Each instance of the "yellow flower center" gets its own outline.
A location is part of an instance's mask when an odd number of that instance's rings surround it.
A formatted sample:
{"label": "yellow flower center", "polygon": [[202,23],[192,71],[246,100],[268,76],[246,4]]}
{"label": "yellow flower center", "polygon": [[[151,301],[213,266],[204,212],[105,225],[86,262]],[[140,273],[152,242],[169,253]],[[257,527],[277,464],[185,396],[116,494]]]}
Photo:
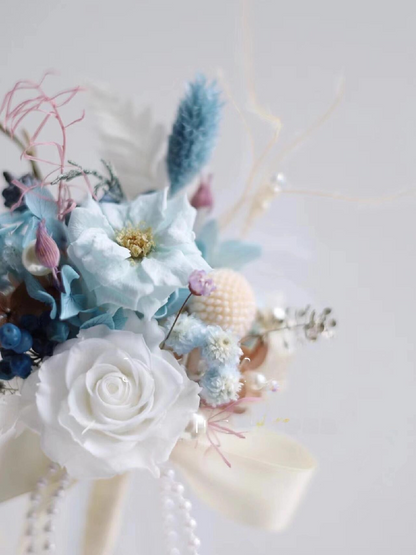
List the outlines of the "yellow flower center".
{"label": "yellow flower center", "polygon": [[128,249],[133,259],[142,259],[148,255],[152,251],[155,246],[155,243],[151,227],[145,228],[139,226],[137,227],[131,226],[124,228],[117,233],[115,238],[118,244]]}

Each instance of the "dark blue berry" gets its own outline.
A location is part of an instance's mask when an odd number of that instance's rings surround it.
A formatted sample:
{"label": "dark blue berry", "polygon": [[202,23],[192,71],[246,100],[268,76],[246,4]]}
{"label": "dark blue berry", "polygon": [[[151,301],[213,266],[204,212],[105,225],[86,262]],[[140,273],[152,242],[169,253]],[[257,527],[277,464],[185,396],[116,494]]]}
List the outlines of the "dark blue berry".
{"label": "dark blue berry", "polygon": [[7,323],[0,328],[0,341],[3,347],[7,349],[14,349],[19,343],[21,339],[21,332],[19,328],[13,324]]}
{"label": "dark blue berry", "polygon": [[30,375],[32,367],[32,360],[28,355],[24,354],[17,354],[11,358],[10,363],[11,370],[15,375],[20,377],[24,379]]}
{"label": "dark blue berry", "polygon": [[46,328],[51,321],[50,314],[50,312],[43,312],[39,319],[41,329],[46,329]]}
{"label": "dark blue berry", "polygon": [[3,360],[10,361],[11,357],[15,355],[16,353],[12,350],[5,349],[1,348],[0,351],[1,357]]}
{"label": "dark blue berry", "polygon": [[1,360],[0,363],[0,380],[7,380],[5,381],[11,380],[14,376],[14,374],[12,370],[9,362],[5,360]]}
{"label": "dark blue berry", "polygon": [[31,333],[38,329],[40,325],[40,322],[38,317],[34,315],[30,314],[29,314],[22,316],[19,323],[20,327],[30,332]]}
{"label": "dark blue berry", "polygon": [[69,334],[69,330],[68,326],[65,322],[57,321],[51,321],[47,327],[46,331],[48,339],[55,342],[61,343],[67,340]]}
{"label": "dark blue berry", "polygon": [[33,339],[30,333],[26,330],[21,330],[21,339],[19,343],[13,350],[17,353],[24,353],[28,351],[32,348],[33,340]]}
{"label": "dark blue berry", "polygon": [[33,339],[33,349],[41,358],[52,355],[56,343],[48,340],[44,338],[37,337]]}

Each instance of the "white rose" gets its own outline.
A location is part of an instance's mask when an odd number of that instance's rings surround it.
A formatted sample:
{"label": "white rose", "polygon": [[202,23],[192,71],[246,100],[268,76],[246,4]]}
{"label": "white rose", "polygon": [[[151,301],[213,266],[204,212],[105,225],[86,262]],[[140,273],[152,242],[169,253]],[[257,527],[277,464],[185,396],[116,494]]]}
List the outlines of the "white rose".
{"label": "white rose", "polygon": [[110,330],[104,326],[97,326],[80,332],[79,337],[63,344],[41,366],[36,380],[31,380],[36,388],[36,405],[40,421],[25,423],[40,433],[42,448],[50,459],[63,465],[74,478],[105,478],[136,468],[148,469],[157,477],[159,473],[158,465],[167,461],[180,435],[199,406],[199,386],[188,378],[184,369],[170,353],[159,348],[163,335],[156,322],[141,322],[141,333]]}

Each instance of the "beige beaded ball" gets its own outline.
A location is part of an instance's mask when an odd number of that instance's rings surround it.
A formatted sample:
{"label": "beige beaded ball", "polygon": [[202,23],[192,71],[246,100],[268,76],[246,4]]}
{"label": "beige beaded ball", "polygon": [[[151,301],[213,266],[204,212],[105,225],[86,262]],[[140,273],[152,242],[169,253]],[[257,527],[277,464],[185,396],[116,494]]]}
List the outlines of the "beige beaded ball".
{"label": "beige beaded ball", "polygon": [[198,296],[192,297],[189,307],[191,312],[200,319],[208,324],[218,325],[225,329],[231,330],[241,338],[248,333],[254,320],[256,312],[256,304],[253,290],[247,280],[238,272],[228,269],[218,269],[210,273],[209,277],[213,279],[216,288],[208,297]]}

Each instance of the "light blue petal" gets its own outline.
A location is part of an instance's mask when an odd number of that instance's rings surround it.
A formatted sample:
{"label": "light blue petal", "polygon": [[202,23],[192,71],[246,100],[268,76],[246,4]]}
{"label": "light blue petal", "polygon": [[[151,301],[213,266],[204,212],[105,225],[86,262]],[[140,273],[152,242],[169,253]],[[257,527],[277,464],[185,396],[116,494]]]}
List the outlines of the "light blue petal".
{"label": "light blue petal", "polygon": [[167,204],[167,198],[168,190],[166,189],[157,192],[141,195],[130,203],[128,216],[130,221],[133,225],[142,224],[153,227],[157,226],[159,222],[163,220],[166,216]]}
{"label": "light blue petal", "polygon": [[25,201],[27,206],[34,216],[40,219],[46,219],[57,220],[58,208],[55,200],[49,189],[45,186],[43,187],[39,186],[32,189],[25,194]]}
{"label": "light blue petal", "polygon": [[237,240],[229,240],[220,244],[217,250],[213,255],[211,259],[211,265],[215,268],[227,268],[235,270],[239,270],[247,264],[259,258],[262,252],[260,245],[244,242]]}
{"label": "light blue petal", "polygon": [[56,219],[46,218],[46,228],[57,244],[62,250],[65,250],[67,245],[67,235],[66,228],[62,222]]}
{"label": "light blue petal", "polygon": [[85,310],[86,306],[86,299],[85,295],[81,294],[70,294],[66,295],[61,295],[61,307],[60,320],[68,320],[72,318]]}
{"label": "light blue petal", "polygon": [[112,317],[114,325],[116,330],[122,330],[124,327],[128,319],[124,314],[124,311],[121,307]]}
{"label": "light blue petal", "polygon": [[198,234],[196,242],[202,253],[206,261],[213,267],[212,260],[218,243],[219,233],[218,225],[216,220],[212,219],[204,225]]}
{"label": "light blue petal", "polygon": [[29,245],[32,241],[36,239],[36,234],[37,228],[39,224],[39,220],[36,216],[32,216],[28,223],[28,226],[25,234],[23,238],[23,246],[24,248]]}
{"label": "light blue petal", "polygon": [[189,288],[182,288],[175,291],[170,295],[168,300],[166,304],[161,307],[157,312],[154,317],[157,319],[162,319],[170,316],[177,313],[180,309],[185,301],[186,298],[189,294]]}
{"label": "light blue petal", "polygon": [[90,197],[88,197],[84,205],[76,208],[72,211],[68,225],[68,237],[71,242],[76,241],[85,229],[92,228],[102,229],[108,237],[114,238],[114,231],[107,219],[100,209],[100,205]]}
{"label": "light blue petal", "polygon": [[173,246],[183,242],[194,241],[194,236],[193,227],[195,222],[196,214],[196,210],[190,204],[186,194],[180,194],[171,199],[163,217],[154,228],[154,232],[157,240],[162,240],[164,245],[172,244]]}
{"label": "light blue petal", "polygon": [[49,305],[51,306],[51,310],[50,315],[51,319],[55,318],[57,314],[57,308],[55,300],[43,287],[37,279],[32,276],[29,272],[26,272],[24,278],[25,283],[28,294],[34,299]]}
{"label": "light blue petal", "polygon": [[131,263],[126,261],[130,258],[130,252],[127,248],[122,247],[108,237],[103,229],[97,228],[87,228],[81,234],[76,241],[72,243],[68,252],[78,268],[80,260],[86,270],[96,276],[97,281],[103,284],[110,284],[119,279],[127,272]]}
{"label": "light blue petal", "polygon": [[115,329],[115,324],[114,326],[113,318],[108,314],[106,313],[92,318],[83,324],[81,325],[80,329],[86,329],[99,325],[105,325],[111,330]]}
{"label": "light blue petal", "polygon": [[61,270],[61,277],[65,293],[69,294],[71,291],[71,285],[74,280],[79,278],[80,277],[78,273],[69,265],[64,265]]}
{"label": "light blue petal", "polygon": [[61,277],[64,291],[61,295],[61,307],[60,320],[66,320],[78,314],[78,313],[86,308],[86,297],[82,294],[72,294],[72,282],[79,279],[79,275],[70,265],[64,265],[61,270]]}

